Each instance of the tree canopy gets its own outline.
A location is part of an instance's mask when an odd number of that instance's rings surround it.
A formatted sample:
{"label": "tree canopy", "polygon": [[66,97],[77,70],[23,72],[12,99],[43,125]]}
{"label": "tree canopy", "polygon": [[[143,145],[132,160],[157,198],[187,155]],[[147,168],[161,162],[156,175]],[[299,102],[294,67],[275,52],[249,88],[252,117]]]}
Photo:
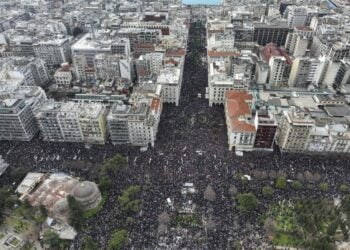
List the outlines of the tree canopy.
{"label": "tree canopy", "polygon": [[140,187],[136,185],[135,186],[131,186],[124,190],[122,194],[119,196],[118,197],[118,202],[120,206],[122,211],[128,213],[128,214],[133,213],[139,212],[141,203],[139,199],[137,199],[138,194],[140,191]]}
{"label": "tree canopy", "polygon": [[262,189],[262,193],[264,197],[272,197],[272,196],[274,192],[273,188],[270,186],[264,186]]}
{"label": "tree canopy", "polygon": [[128,232],[124,229],[120,229],[122,230],[117,230],[117,231],[113,233],[111,240],[109,242],[108,246],[108,250],[120,250],[126,245],[128,240],[127,238]]}
{"label": "tree canopy", "polygon": [[248,212],[253,210],[257,207],[258,203],[258,201],[256,197],[253,193],[249,192],[251,193],[247,193],[239,194],[238,197],[238,201],[239,205],[238,207],[240,211],[244,212]]}
{"label": "tree canopy", "polygon": [[50,248],[56,250],[65,249],[67,242],[61,239],[60,239],[58,234],[51,230],[47,230],[44,234],[43,236],[43,240],[44,244],[48,245]]}
{"label": "tree canopy", "polygon": [[75,229],[79,230],[83,224],[84,222],[84,215],[83,210],[81,205],[73,196],[69,195],[68,197],[67,195],[67,199],[69,207],[69,222]]}
{"label": "tree canopy", "polygon": [[286,178],[283,176],[281,176],[277,178],[276,183],[276,187],[279,189],[285,189],[286,187]]}

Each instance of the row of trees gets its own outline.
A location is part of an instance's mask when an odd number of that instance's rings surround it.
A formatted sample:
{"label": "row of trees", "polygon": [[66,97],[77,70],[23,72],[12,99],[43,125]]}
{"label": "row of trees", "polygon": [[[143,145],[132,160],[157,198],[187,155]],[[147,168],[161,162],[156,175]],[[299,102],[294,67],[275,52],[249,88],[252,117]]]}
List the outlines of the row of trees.
{"label": "row of trees", "polygon": [[[258,201],[256,197],[253,193],[249,192],[251,193],[243,193],[238,195],[237,197],[239,206],[237,207],[243,212],[247,212],[253,210],[257,207],[258,203]],[[275,186],[278,189],[282,189],[280,190],[286,189],[287,183],[286,178],[282,176],[276,179]],[[264,186],[261,191],[263,196],[266,198],[270,198],[274,195],[274,191],[273,187],[269,186]],[[303,188],[303,186],[301,182],[297,180],[296,180],[291,183],[291,187],[296,190],[299,190]],[[325,182],[321,182],[318,186],[319,190],[323,191],[327,191],[329,187],[327,183]],[[342,184],[339,186],[339,190],[344,193],[348,193],[349,189],[348,185]],[[244,181],[248,181],[249,180],[244,179]],[[349,205],[349,212],[350,210],[350,203]],[[349,214],[350,216],[350,211]]]}
{"label": "row of trees", "polygon": [[[140,190],[141,192],[140,186],[134,185],[123,190],[122,194],[118,196],[117,201],[119,205],[120,209],[127,217],[125,224],[129,224],[134,222],[133,215],[140,211],[141,207],[141,202],[139,198]],[[119,250],[124,248],[128,242],[128,231],[125,229],[117,229],[112,235],[110,240],[108,244],[108,250]]]}
{"label": "row of trees", "polygon": [[[120,154],[116,154],[115,156],[104,163],[100,168],[99,179],[98,184],[103,196],[103,203],[108,197],[109,191],[112,187],[113,182],[112,179],[114,179],[123,168],[127,167],[128,164],[126,158]],[[118,230],[114,232],[108,246],[108,249],[115,250],[122,249],[125,244],[126,244],[127,240],[127,231],[123,229],[124,230]],[[85,250],[96,250],[100,249],[99,244],[90,237],[85,237],[82,248]],[[72,215],[79,213],[79,209],[75,209],[76,205],[76,201],[71,200],[72,208],[76,211]],[[81,221],[79,219],[72,219],[73,223]],[[102,208],[103,204],[98,209]],[[85,215],[87,214],[85,211]]]}

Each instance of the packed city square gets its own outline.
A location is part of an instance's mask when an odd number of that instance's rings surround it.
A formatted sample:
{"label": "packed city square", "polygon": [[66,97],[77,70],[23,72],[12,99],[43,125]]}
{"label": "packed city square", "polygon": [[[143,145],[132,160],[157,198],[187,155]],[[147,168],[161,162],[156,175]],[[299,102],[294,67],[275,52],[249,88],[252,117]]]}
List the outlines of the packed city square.
{"label": "packed city square", "polygon": [[[274,152],[248,152],[241,156],[236,156],[234,151],[229,151],[227,145],[225,119],[222,106],[209,107],[204,97],[207,84],[207,66],[205,60],[206,51],[204,42],[205,28],[198,23],[191,23],[188,48],[184,69],[183,84],[179,106],[165,104],[155,145],[142,153],[138,147],[108,144],[88,146],[77,143],[56,143],[44,142],[37,138],[30,142],[15,142],[1,141],[0,146],[0,154],[11,167],[0,177],[0,185],[13,185],[9,176],[12,168],[22,167],[29,171],[50,172],[65,172],[79,177],[84,180],[97,181],[101,164],[118,153],[127,158],[128,166],[115,176],[107,201],[97,215],[87,220],[81,231],[71,245],[70,249],[81,249],[84,239],[90,237],[99,244],[99,249],[105,249],[113,231],[119,228],[127,228],[129,241],[127,248],[132,249],[233,249],[239,241],[245,249],[268,249],[270,245],[265,233],[261,220],[269,205],[280,200],[301,197],[335,197],[339,195],[338,188],[339,184],[349,182],[350,158],[343,155],[322,156],[318,155],[282,154],[276,148]],[[131,185],[139,185],[141,189],[141,209],[134,218],[133,223],[125,223],[126,217],[118,208],[117,198],[125,188]],[[271,200],[261,195],[261,187],[273,184],[278,176],[284,176],[289,180],[298,180],[304,184],[309,183],[315,187],[294,190],[289,186],[284,190],[276,190]],[[179,212],[183,204],[188,204],[201,223],[196,227],[178,228],[171,221]],[[250,214],[241,213],[237,208],[235,194],[243,192],[253,192],[259,200],[258,208]],[[321,191],[315,185],[322,181],[328,183],[329,187],[327,191]],[[239,178],[243,175],[248,176],[248,181],[244,182]],[[183,191],[186,185],[192,190],[187,193]],[[206,197],[205,192],[210,189],[211,197]]]}

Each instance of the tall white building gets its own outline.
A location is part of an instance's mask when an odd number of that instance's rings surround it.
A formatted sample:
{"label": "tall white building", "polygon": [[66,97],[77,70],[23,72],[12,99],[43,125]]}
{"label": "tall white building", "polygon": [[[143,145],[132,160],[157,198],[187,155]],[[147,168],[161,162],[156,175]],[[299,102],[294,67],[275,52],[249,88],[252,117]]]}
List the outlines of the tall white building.
{"label": "tall white building", "polygon": [[288,85],[292,87],[306,87],[311,84],[315,86],[318,86],[321,80],[324,73],[325,67],[325,57],[320,57],[319,59],[307,57],[297,57],[293,62],[288,82]]}
{"label": "tall white building", "polygon": [[101,144],[105,143],[107,130],[106,127],[106,108],[100,103],[78,103],[70,102],[64,103],[49,101],[44,104],[36,114],[36,118],[42,135],[45,141],[72,142],[84,142],[94,144]]}
{"label": "tall white building", "polygon": [[[295,48],[297,43],[298,37],[300,41],[301,40],[307,39],[309,41],[308,42],[312,40],[313,32],[314,32],[310,27],[302,26],[297,26],[293,28],[293,31],[290,31],[287,36],[286,41],[284,46],[286,50],[287,51],[291,54],[293,54],[294,53],[296,49]],[[300,47],[300,45],[297,46]]]}
{"label": "tall white building", "polygon": [[113,105],[110,110],[107,117],[108,124],[108,128],[110,135],[111,140],[114,145],[121,144],[126,144],[130,143],[129,129],[128,122],[128,116],[130,112],[131,106],[127,105],[122,102],[118,102],[114,104]]}
{"label": "tall white building", "polygon": [[45,41],[39,41],[35,43],[33,43],[33,47],[34,51],[36,57],[43,59],[46,63],[48,65],[59,65],[63,63],[68,62],[71,60],[70,38],[54,38],[56,39],[52,39]]}
{"label": "tall white building", "polygon": [[180,94],[181,90],[182,80],[182,73],[179,67],[168,67],[160,70],[160,72],[157,78],[157,84],[161,84],[163,93],[162,99],[163,97],[163,102],[168,103],[174,103],[177,107],[179,104]]}
{"label": "tall white building", "polygon": [[293,50],[290,50],[290,54],[294,55],[292,56],[295,57],[300,57],[305,55],[308,48],[309,41],[307,37],[304,37],[300,35],[298,35],[296,39],[295,48],[294,46]]}
{"label": "tall white building", "polygon": [[10,140],[29,141],[36,135],[38,131],[38,127],[36,123],[32,108],[31,107],[31,103],[25,100],[21,99],[5,99],[0,101],[0,140]]}
{"label": "tall white building", "polygon": [[270,72],[269,77],[269,83],[270,87],[281,86],[285,85],[286,83],[286,71],[287,65],[286,58],[282,56],[273,56],[269,61]]}
{"label": "tall white building", "polygon": [[286,86],[288,82],[289,72],[290,72],[290,68],[292,61],[286,52],[275,44],[269,43],[263,48],[261,52],[261,56],[264,60],[268,64],[270,69],[269,76],[268,87],[275,87]]}
{"label": "tall white building", "polygon": [[287,20],[289,28],[293,28],[296,26],[304,26],[307,19],[307,11],[306,7],[300,6],[288,6],[286,10],[287,12]]}
{"label": "tall white building", "polygon": [[128,56],[130,55],[130,43],[128,38],[123,38],[117,37],[116,31],[106,30],[99,30],[86,34],[71,46],[73,56],[84,56],[87,64],[90,68],[94,66],[94,59],[95,55],[100,54],[118,54]]}
{"label": "tall white building", "polygon": [[159,74],[160,71],[163,66],[164,62],[164,54],[162,53],[157,52],[153,53],[149,53],[145,54],[145,58],[148,62],[149,64],[150,72],[153,74]]}
{"label": "tall white building", "polygon": [[276,142],[280,148],[281,151],[297,152],[301,152],[305,151],[312,127],[314,126],[314,122],[306,112],[300,111],[293,110],[289,111],[284,111],[282,117],[279,122],[279,125],[277,131],[276,138]]}
{"label": "tall white building", "polygon": [[[2,71],[1,75],[8,79],[14,77],[14,78],[23,79],[23,85],[28,86],[43,86],[48,83],[50,79],[45,62],[41,58],[27,57],[13,57],[11,58],[5,58],[0,61],[1,67],[1,71]],[[8,80],[3,79],[6,81]]]}
{"label": "tall white building", "polygon": [[231,90],[235,90],[240,91],[247,90],[249,84],[246,80],[243,73],[234,74],[231,77],[230,72],[230,66],[226,65],[224,61],[215,61],[209,65],[208,88],[209,106],[212,106],[214,104],[224,104],[227,91]]}
{"label": "tall white building", "polygon": [[74,69],[75,75],[78,80],[85,80],[87,79],[87,75],[88,65],[86,59],[87,58],[83,55],[73,55],[73,59]]}
{"label": "tall white building", "polygon": [[111,136],[112,143],[116,145],[119,144],[130,144],[138,146],[147,146],[149,145],[154,146],[158,130],[158,127],[162,110],[162,85],[151,85],[149,86],[143,86],[138,88],[134,88],[134,91],[130,97],[130,104],[125,104],[121,102],[116,102],[112,107],[107,117],[109,131]]}

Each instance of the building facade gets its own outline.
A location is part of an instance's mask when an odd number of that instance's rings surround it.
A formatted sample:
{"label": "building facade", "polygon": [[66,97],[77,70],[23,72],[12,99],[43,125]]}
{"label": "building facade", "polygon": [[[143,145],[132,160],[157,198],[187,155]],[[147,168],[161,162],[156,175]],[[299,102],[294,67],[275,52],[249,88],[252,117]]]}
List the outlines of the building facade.
{"label": "building facade", "polygon": [[35,119],[30,103],[29,103],[22,99],[6,99],[1,101],[0,102],[0,140],[10,140],[29,141],[36,135],[38,131],[38,127],[36,123]]}
{"label": "building facade", "polygon": [[238,91],[226,91],[225,111],[226,123],[227,127],[227,131],[229,150],[242,151],[252,151],[254,146],[255,136],[256,138],[256,129],[254,125],[254,120],[252,116],[251,109],[252,102],[253,100],[253,96],[245,91],[240,92]]}

